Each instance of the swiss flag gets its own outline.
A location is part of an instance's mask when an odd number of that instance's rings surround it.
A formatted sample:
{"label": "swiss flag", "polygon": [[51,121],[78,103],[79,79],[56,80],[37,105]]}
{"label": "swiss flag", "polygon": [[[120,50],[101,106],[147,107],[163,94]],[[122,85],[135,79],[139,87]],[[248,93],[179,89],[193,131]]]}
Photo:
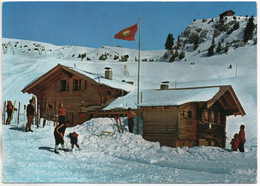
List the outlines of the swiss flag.
{"label": "swiss flag", "polygon": [[131,41],[135,41],[135,35],[137,31],[138,27],[138,23],[134,25],[129,27],[122,30],[116,34],[115,33],[114,38],[119,39],[121,39]]}

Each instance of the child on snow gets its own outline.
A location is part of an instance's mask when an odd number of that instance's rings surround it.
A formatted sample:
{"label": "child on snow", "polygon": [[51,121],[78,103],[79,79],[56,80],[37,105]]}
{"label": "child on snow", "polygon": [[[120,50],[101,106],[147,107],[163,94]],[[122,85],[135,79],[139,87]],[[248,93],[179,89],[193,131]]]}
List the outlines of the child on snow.
{"label": "child on snow", "polygon": [[77,145],[78,139],[78,134],[75,132],[71,133],[69,135],[71,142],[71,148],[73,151],[74,145],[76,145],[76,147],[80,150],[78,143]]}
{"label": "child on snow", "polygon": [[234,136],[234,137],[230,143],[231,144],[231,148],[233,151],[237,151],[237,150],[239,146],[239,138],[237,132]]}

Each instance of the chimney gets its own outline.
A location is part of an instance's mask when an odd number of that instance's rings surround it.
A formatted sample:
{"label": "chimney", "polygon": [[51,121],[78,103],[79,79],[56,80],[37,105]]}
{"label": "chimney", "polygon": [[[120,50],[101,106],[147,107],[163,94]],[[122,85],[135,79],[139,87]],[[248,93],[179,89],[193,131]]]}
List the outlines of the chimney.
{"label": "chimney", "polygon": [[112,79],[112,69],[110,67],[106,67],[104,68],[105,70],[105,79],[113,80]]}
{"label": "chimney", "polygon": [[169,85],[169,81],[163,81],[162,83],[161,81],[160,89],[163,90],[167,90],[169,87],[168,83]]}

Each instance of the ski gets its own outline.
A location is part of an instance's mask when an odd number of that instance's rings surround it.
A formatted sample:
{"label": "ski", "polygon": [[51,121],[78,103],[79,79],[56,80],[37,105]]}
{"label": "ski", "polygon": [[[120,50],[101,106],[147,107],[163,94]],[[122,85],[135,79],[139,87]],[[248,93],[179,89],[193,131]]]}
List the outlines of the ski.
{"label": "ski", "polygon": [[115,119],[118,130],[119,134],[120,132],[120,130],[117,118],[117,116],[115,116],[114,119]]}
{"label": "ski", "polygon": [[20,116],[19,118],[20,114],[20,103],[19,101],[18,108],[18,113],[17,120],[17,124],[19,124],[19,122]]}
{"label": "ski", "polygon": [[122,124],[121,119],[119,116],[118,118],[121,128],[122,133],[124,133]]}
{"label": "ski", "polygon": [[36,119],[37,128],[39,128],[40,122],[40,105],[38,97],[37,99],[37,106],[36,117],[37,121]]}
{"label": "ski", "polygon": [[58,99],[56,99],[54,103],[54,123],[53,124],[55,128],[58,124]]}
{"label": "ski", "polygon": [[[35,115],[34,116],[34,124],[37,125],[37,117],[36,110],[34,110]],[[34,104],[34,109],[36,109],[36,100],[35,96],[32,97]]]}
{"label": "ski", "polygon": [[47,97],[45,97],[44,110],[44,114],[43,127],[43,129],[46,123],[46,118],[47,104]]}
{"label": "ski", "polygon": [[9,122],[9,126],[10,125],[12,121],[15,108],[16,101],[14,101],[13,109],[12,112],[11,117]]}
{"label": "ski", "polygon": [[4,101],[4,106],[2,116],[2,124],[5,124],[6,120],[5,122],[5,117],[6,113],[5,115],[6,111],[6,101]]}

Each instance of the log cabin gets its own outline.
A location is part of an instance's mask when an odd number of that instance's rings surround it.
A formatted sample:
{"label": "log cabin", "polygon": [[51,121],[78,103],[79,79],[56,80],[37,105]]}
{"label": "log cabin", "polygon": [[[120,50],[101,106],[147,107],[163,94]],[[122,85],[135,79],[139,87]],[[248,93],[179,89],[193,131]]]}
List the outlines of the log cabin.
{"label": "log cabin", "polygon": [[240,103],[233,89],[230,85],[226,86],[197,87],[191,88],[181,88],[169,89],[168,90],[164,83],[161,89],[146,91],[143,92],[143,99],[139,106],[142,111],[143,127],[143,138],[149,141],[159,141],[161,146],[177,147],[188,146],[186,147],[201,146],[212,146],[225,147],[226,141],[226,134],[227,116],[234,115],[245,115],[245,112]]}
{"label": "log cabin", "polygon": [[[59,104],[63,104],[67,111],[66,120],[75,125],[82,123],[90,118],[89,110],[90,111],[100,110],[106,106],[118,97],[123,96],[133,89],[133,85],[129,84],[129,83],[112,80],[112,70],[109,68],[105,68],[105,77],[79,69],[75,67],[74,68],[58,64],[58,65],[25,87],[22,91],[24,93],[34,94],[38,99],[40,107],[41,118],[44,117],[49,120],[54,120],[57,116],[57,112]],[[80,116],[83,111],[85,117]]]}

